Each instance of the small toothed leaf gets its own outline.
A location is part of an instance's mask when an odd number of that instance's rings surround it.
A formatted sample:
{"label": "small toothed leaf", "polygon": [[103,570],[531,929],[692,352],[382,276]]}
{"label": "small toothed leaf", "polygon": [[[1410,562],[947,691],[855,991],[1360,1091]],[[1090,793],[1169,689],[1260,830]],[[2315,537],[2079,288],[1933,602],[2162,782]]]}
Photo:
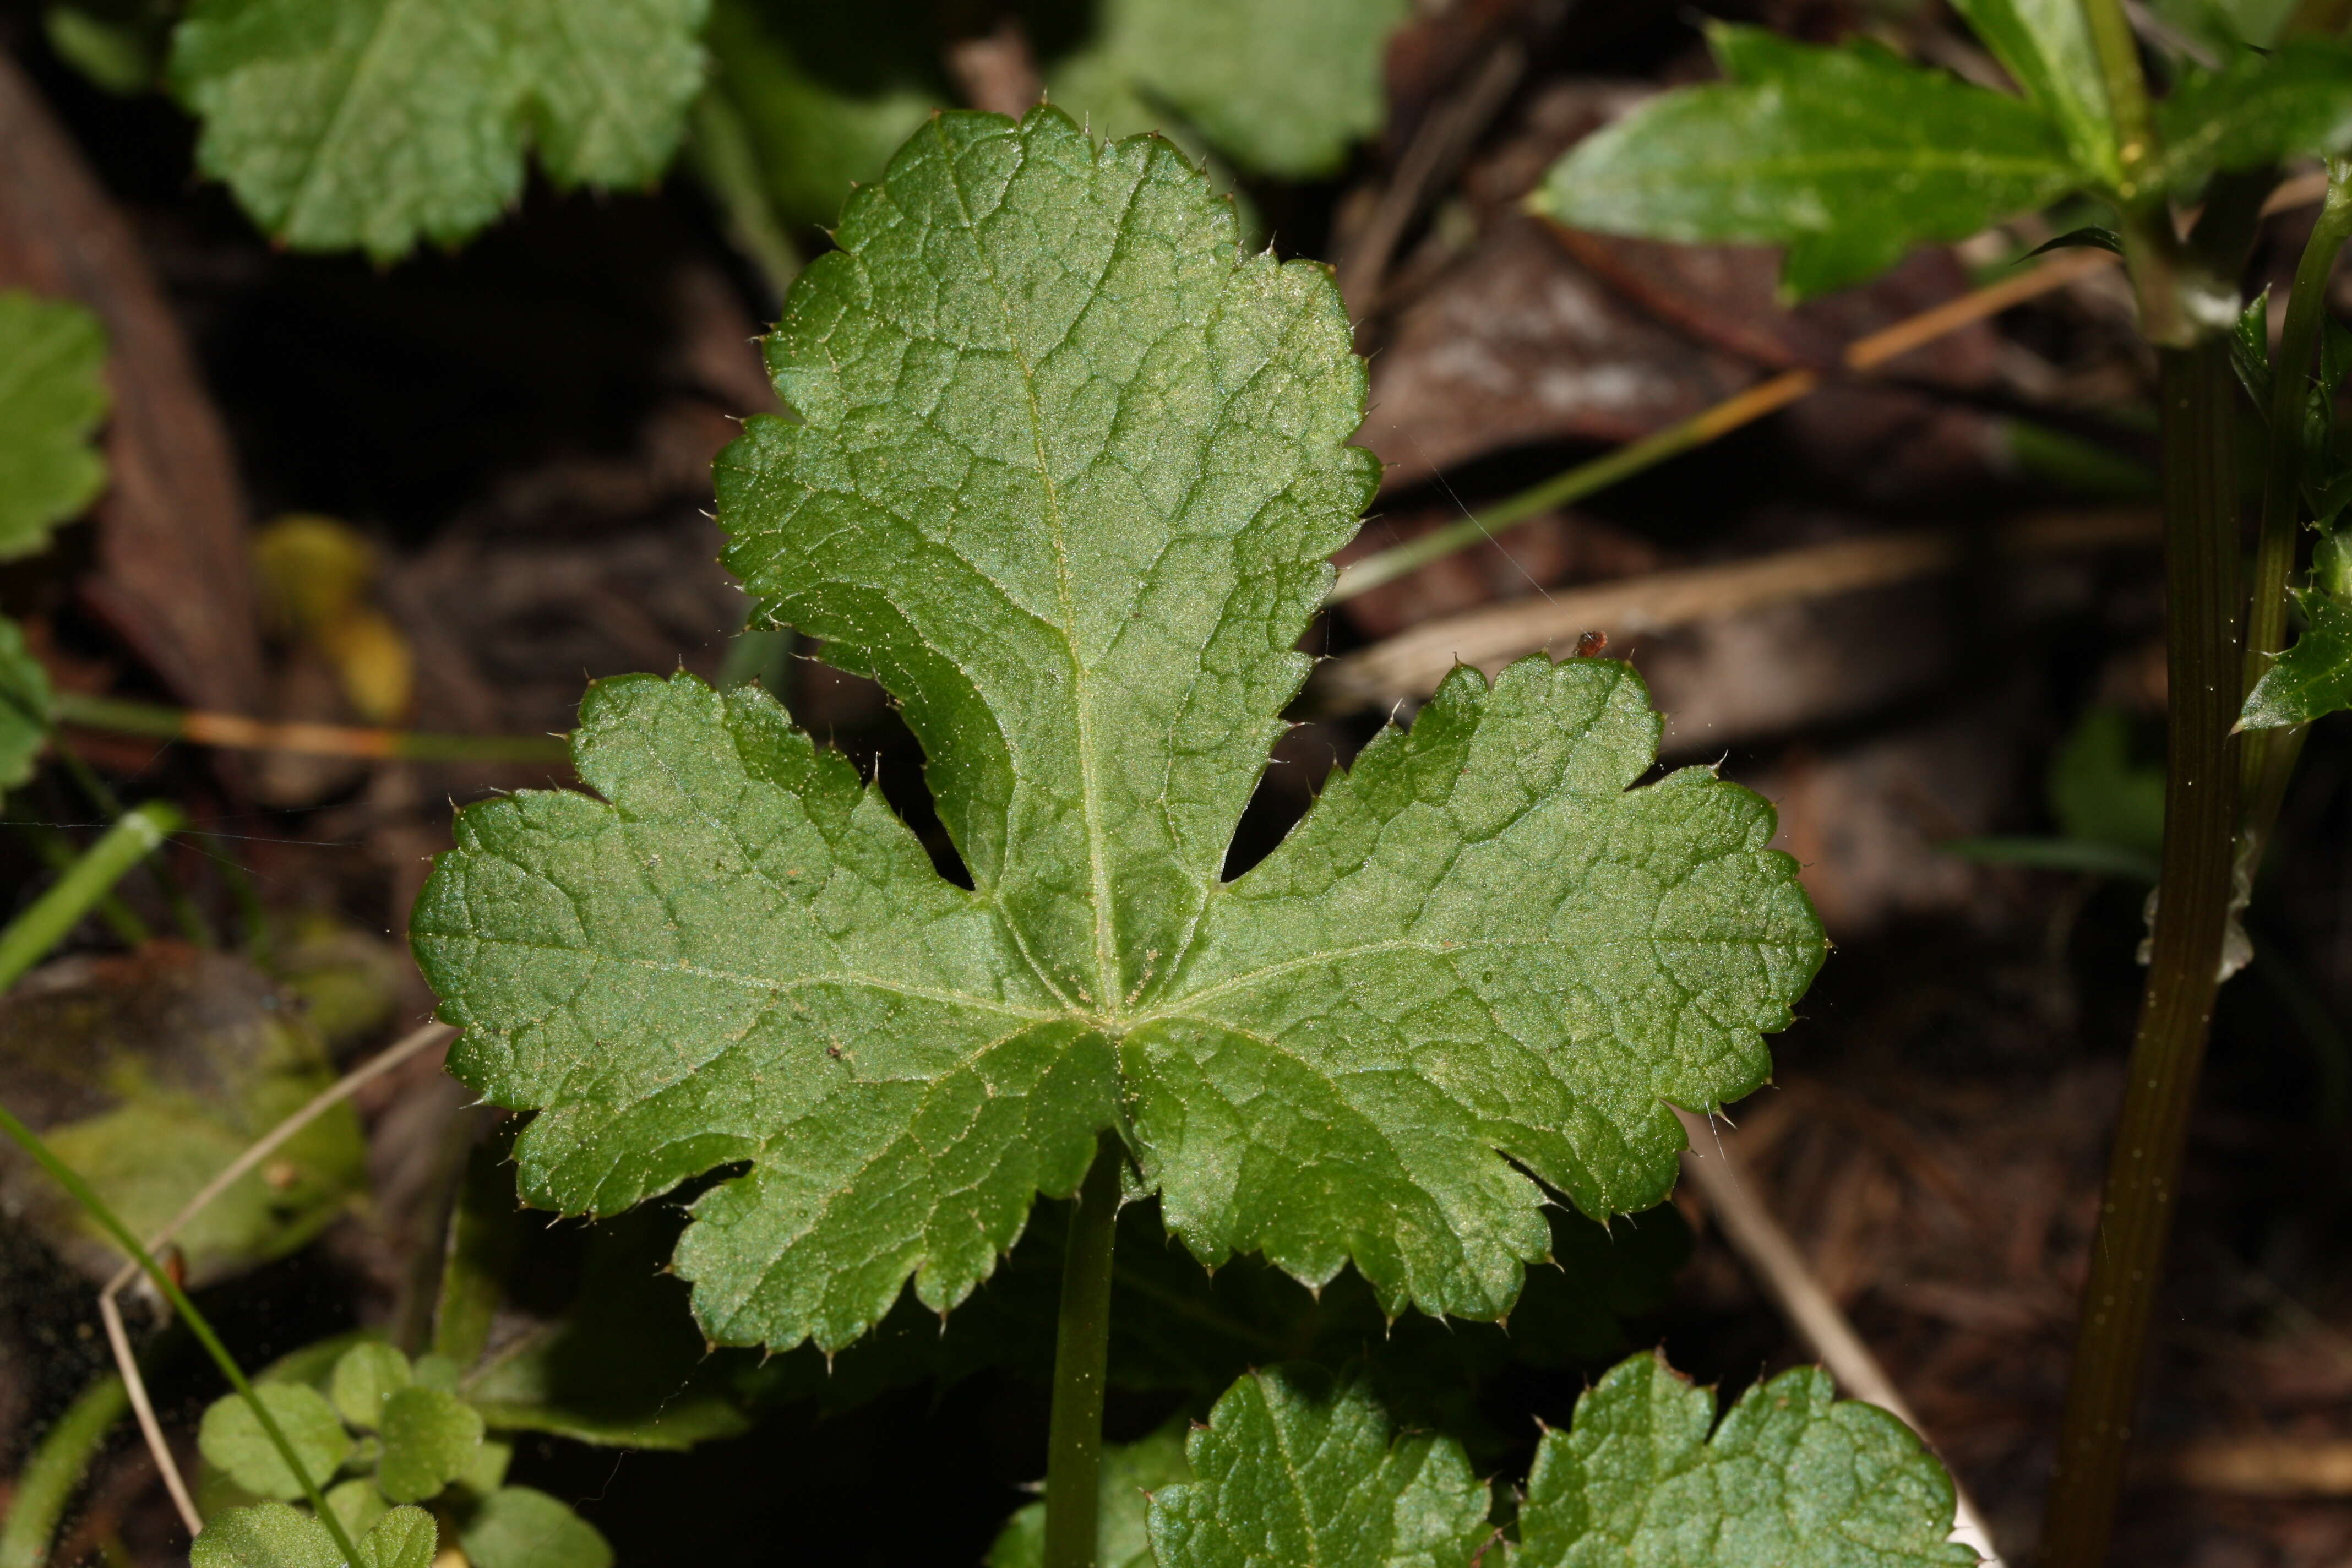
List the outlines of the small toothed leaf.
{"label": "small toothed leaf", "polygon": [[104,466],[90,440],[110,403],[103,374],[107,345],[97,318],[79,305],[10,289],[0,293],[0,562],[33,553],[46,547],[52,528],[83,510],[100,491],[105,480]]}
{"label": "small toothed leaf", "polygon": [[2265,287],[2249,301],[2241,312],[2230,338],[2229,348],[2232,370],[2261,417],[2269,418],[2273,384],[2268,327],[2269,288]]}
{"label": "small toothed leaf", "polygon": [[1292,1363],[1244,1376],[1227,1392],[1186,1447],[1192,1480],[1159,1491],[1149,1505],[1149,1529],[1157,1568],[1257,1568],[1276,1563],[1309,1568],[1425,1568],[1466,1563],[1493,1532],[1486,1521],[1490,1497],[1455,1443],[1428,1435],[1394,1436],[1386,1415],[1360,1384],[1333,1381],[1313,1367]]}
{"label": "small toothed leaf", "polygon": [[2333,712],[2352,709],[2352,605],[2322,589],[2306,589],[2295,595],[2306,624],[2294,645],[2277,658],[2247,697],[2238,727],[2252,730],[2305,725]]}
{"label": "small toothed leaf", "polygon": [[617,0],[581,6],[556,0],[195,0],[174,32],[169,71],[174,89],[203,123],[195,157],[204,173],[226,182],[256,221],[282,241],[300,249],[362,248],[380,260],[401,257],[420,240],[455,243],[496,219],[519,198],[530,147],[558,185],[634,186],[656,179],[675,149],[705,67],[698,39],[709,0]]}
{"label": "small toothed leaf", "polygon": [[1747,1392],[1717,1425],[1713,1393],[1692,1385],[1654,1354],[1622,1363],[1579,1402],[1571,1427],[1543,1437],[1519,1513],[1520,1544],[1509,1554],[1513,1568],[1593,1568],[1637,1562],[1648,1568],[1783,1568],[1789,1564],[1836,1563],[1841,1568],[1967,1568],[1978,1560],[1972,1548],[1950,1542],[1956,1497],[1950,1479],[1913,1433],[1892,1415],[1860,1402],[1836,1400],[1830,1378],[1818,1369],[1793,1370]]}
{"label": "small toothed leaf", "polygon": [[2034,105],[1906,62],[1873,44],[1830,49],[1793,43],[1759,28],[1714,24],[1708,34],[1728,80],[1670,91],[1580,142],[1548,174],[1531,205],[1569,226],[1675,241],[1773,243],[1788,247],[1783,288],[1800,299],[1867,279],[1920,244],[1960,239],[2000,219],[2045,204],[2085,180],[2053,123]]}

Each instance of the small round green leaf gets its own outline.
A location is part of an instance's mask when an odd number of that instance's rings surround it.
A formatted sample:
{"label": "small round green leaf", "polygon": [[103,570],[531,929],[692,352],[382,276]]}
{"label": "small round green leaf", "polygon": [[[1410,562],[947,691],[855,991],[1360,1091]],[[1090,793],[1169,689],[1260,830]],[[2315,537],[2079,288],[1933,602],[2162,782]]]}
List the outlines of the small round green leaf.
{"label": "small round green leaf", "polygon": [[610,1568],[614,1555],[602,1534],[557,1499],[532,1489],[508,1486],[491,1494],[460,1530],[460,1543],[473,1568]]}
{"label": "small round green leaf", "polygon": [[229,1510],[212,1518],[194,1542],[190,1555],[190,1568],[344,1568],[329,1531],[316,1519],[278,1501],[252,1507]]}
{"label": "small round green leaf", "polygon": [[361,1568],[432,1568],[437,1550],[437,1530],[430,1515],[419,1508],[399,1507],[383,1515],[358,1543]]}
{"label": "small round green leaf", "polygon": [[391,1394],[410,1385],[413,1379],[409,1363],[400,1352],[386,1344],[369,1342],[356,1345],[340,1359],[331,1376],[331,1392],[334,1406],[352,1426],[372,1430],[381,1426],[383,1404]]}
{"label": "small round green leaf", "polygon": [[436,1352],[429,1352],[417,1358],[414,1364],[413,1374],[415,1384],[455,1394],[458,1389],[460,1370],[450,1357]]}
{"label": "small round green leaf", "polygon": [[386,1498],[395,1502],[413,1502],[432,1497],[470,1469],[478,1457],[485,1426],[479,1414],[453,1395],[436,1389],[413,1385],[394,1392],[383,1402],[382,1434],[384,1447],[377,1479]]}
{"label": "small round green leaf", "polygon": [[[247,1490],[266,1497],[289,1500],[302,1495],[304,1489],[243,1397],[232,1395],[217,1401],[205,1412],[198,1433],[201,1454]],[[323,1485],[352,1451],[352,1440],[326,1398],[308,1384],[266,1384],[257,1386],[257,1395],[278,1424],[313,1484]]]}

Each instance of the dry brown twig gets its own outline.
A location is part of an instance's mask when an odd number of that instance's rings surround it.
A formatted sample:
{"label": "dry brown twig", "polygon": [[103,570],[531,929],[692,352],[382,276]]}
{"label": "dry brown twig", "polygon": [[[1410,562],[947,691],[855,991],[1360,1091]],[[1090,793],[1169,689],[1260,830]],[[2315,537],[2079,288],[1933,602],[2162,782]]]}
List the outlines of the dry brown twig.
{"label": "dry brown twig", "polygon": [[[1790,550],[1756,559],[1636,577],[1502,604],[1423,623],[1366,648],[1328,660],[1318,668],[1309,689],[1310,704],[1324,712],[1382,707],[1427,697],[1458,663],[1478,667],[1490,674],[1515,658],[1601,631],[1612,637],[1663,630],[1776,605],[1889,585],[1957,569],[1971,556],[1970,537],[1956,531],[1874,535]],[[2042,514],[2021,519],[2000,529],[1990,542],[2002,554],[2029,556],[2158,542],[2158,521],[2152,510],[2128,510]]]}
{"label": "dry brown twig", "polygon": [[2146,1468],[2147,1478],[2190,1489],[2248,1497],[2281,1499],[2322,1499],[2352,1497],[2352,1440],[2253,1436],[2204,1438],[2157,1458]]}
{"label": "dry brown twig", "polygon": [[[310,1121],[367,1084],[428,1049],[447,1044],[459,1032],[450,1026],[436,1023],[421,1027],[349,1072],[258,1139],[194,1194],[180,1211],[145,1241],[150,1254],[160,1254],[174,1236],[236,1182],[257,1167]],[[184,1479],[164,1438],[129,1341],[118,1300],[119,1293],[141,1276],[137,1264],[127,1261],[99,1294],[99,1312],[141,1430],[181,1520],[192,1537],[201,1531],[204,1524]]]}
{"label": "dry brown twig", "polygon": [[[1848,1395],[1885,1409],[1933,1445],[1921,1423],[1843,1311],[1817,1279],[1788,1233],[1779,1225],[1711,1121],[1676,1107],[1691,1143],[1682,1157],[1682,1170],[1704,1198],[1729,1244],[1755,1273],[1760,1286]],[[1987,1568],[2004,1568],[1981,1514],[1955,1478],[1956,1518],[1952,1538],[1978,1551]]]}

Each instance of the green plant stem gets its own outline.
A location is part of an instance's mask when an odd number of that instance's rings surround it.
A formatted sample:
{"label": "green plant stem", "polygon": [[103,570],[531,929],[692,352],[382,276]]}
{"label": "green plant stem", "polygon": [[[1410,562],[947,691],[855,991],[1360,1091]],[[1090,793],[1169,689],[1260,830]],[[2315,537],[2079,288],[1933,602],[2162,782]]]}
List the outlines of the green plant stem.
{"label": "green plant stem", "polygon": [[[70,868],[79,857],[70,840],[61,832],[42,823],[20,827],[20,831],[38,857],[53,873],[62,874]],[[99,900],[95,910],[100,919],[124,945],[135,948],[152,938],[152,930],[114,893],[109,892]]]}
{"label": "green plant stem", "polygon": [[[2296,270],[2274,361],[2261,516],[2245,636],[2244,689],[2250,692],[2281,650],[2286,635],[2287,588],[2299,545],[2304,416],[2330,279],[2338,253],[2352,233],[2352,163],[2330,161],[2328,191]],[[2286,783],[2277,765],[2282,758],[2289,773],[2300,750],[2302,730],[2252,731],[2242,738],[2241,788],[2249,840],[2258,846],[2266,840]]]}
{"label": "green plant stem", "polygon": [[87,913],[107,895],[124,874],[184,825],[184,817],[174,805],[152,801],[124,815],[70,866],[52,887],[0,931],[0,989],[5,989],[45,957]]}
{"label": "green plant stem", "polygon": [[1498,531],[1590,496],[1700,446],[1806,395],[1818,382],[1809,372],[1790,372],[1769,380],[1725,403],[1569,469],[1490,505],[1480,513],[1344,566],[1325,600],[1326,606],[1339,604],[1485,540]]}
{"label": "green plant stem", "polygon": [[340,1518],[327,1505],[318,1482],[313,1479],[274,1417],[211,1327],[170,1273],[163,1268],[83,1178],[57,1156],[36,1132],[5,1108],[0,1105],[0,1131],[36,1161],[107,1232],[156,1287],[244,1401],[300,1487],[305,1497],[348,1565],[359,1563],[358,1553]]}
{"label": "green plant stem", "polygon": [[1116,1133],[1106,1132],[1076,1202],[1066,1242],[1059,1310],[1050,1424],[1043,1568],[1096,1568],[1098,1534],[1099,1479],[1116,1221],[1120,1199],[1121,1146]]}
{"label": "green plant stem", "polygon": [[108,1434],[129,1410],[128,1391],[121,1374],[110,1371],[95,1379],[53,1423],[19,1471],[5,1523],[0,1523],[0,1568],[40,1568],[48,1559],[49,1548],[64,1510]]}
{"label": "green plant stem", "polygon": [[56,704],[58,721],[87,729],[231,748],[424,762],[566,762],[569,743],[561,736],[461,735],[297,722],[277,723],[233,715],[76,693],[58,693]]}
{"label": "green plant stem", "polygon": [[2174,230],[2162,180],[2162,158],[2137,41],[2121,0],[2082,0],[2082,8],[2100,67],[2102,83],[2116,140],[2120,178],[2114,193],[2120,210],[2119,231],[2138,303],[2142,334],[2160,347],[2188,347],[2201,331],[2185,296],[2192,284]]}
{"label": "green plant stem", "polygon": [[2099,63],[2111,122],[2114,126],[2125,183],[2116,193],[2127,203],[2146,206],[2152,194],[2160,200],[2161,192],[2149,192],[2147,176],[2157,167],[2158,149],[2137,39],[2120,0],[2082,0],[2082,8]]}
{"label": "green plant stem", "polygon": [[691,110],[688,151],[693,170],[721,209],[730,243],[756,268],[770,295],[769,310],[779,308],[803,260],[773,207],[750,131],[740,110],[715,82],[707,86]]}
{"label": "green plant stem", "polygon": [[[209,951],[217,945],[211,929],[171,868],[166,858],[160,856],[150,862],[150,872],[159,893],[184,938],[194,946]],[[50,748],[90,804],[107,819],[121,819],[126,813],[119,796],[66,739],[53,731],[49,737]]]}
{"label": "green plant stem", "polygon": [[2168,692],[2168,770],[2161,877],[2151,960],[2082,1305],[2042,1556],[2045,1568],[2102,1568],[2122,1481],[2154,1298],[2171,1221],[2189,1120],[2207,1039],[2231,890],[2237,776],[2230,733],[2239,700],[2236,479],[2231,374],[2223,343],[2210,338],[2190,348],[2159,352],[2164,453]]}

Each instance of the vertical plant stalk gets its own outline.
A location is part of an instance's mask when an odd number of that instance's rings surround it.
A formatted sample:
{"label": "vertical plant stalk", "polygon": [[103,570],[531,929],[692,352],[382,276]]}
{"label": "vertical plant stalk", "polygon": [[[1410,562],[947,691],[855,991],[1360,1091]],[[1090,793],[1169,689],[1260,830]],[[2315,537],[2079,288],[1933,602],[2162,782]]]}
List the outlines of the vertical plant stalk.
{"label": "vertical plant stalk", "polygon": [[2143,334],[2158,346],[2179,348],[2192,344],[2200,331],[2187,307],[2180,256],[2161,179],[2162,158],[2136,37],[2121,0],[2082,0],[2082,9],[2100,67],[2102,84],[2116,137],[2120,179],[2116,188],[2124,252],[2135,288]]}
{"label": "vertical plant stalk", "polygon": [[717,82],[707,85],[690,111],[689,161],[719,210],[730,244],[752,265],[771,296],[769,306],[780,307],[803,260],[771,202],[751,132],[741,113]]}
{"label": "vertical plant stalk", "polygon": [[1076,1200],[1070,1221],[1059,1307],[1050,1424],[1043,1568],[1096,1568],[1098,1535],[1099,1479],[1116,1221],[1121,1195],[1122,1147],[1116,1132],[1106,1131]]}
{"label": "vertical plant stalk", "polygon": [[182,1289],[82,1177],[51,1151],[43,1140],[4,1106],[0,1106],[0,1131],[40,1165],[142,1270],[183,1321],[245,1403],[290,1472],[347,1564],[358,1564],[360,1556],[341,1518],[327,1507],[319,1482],[311,1477],[280,1426],[207,1321]]}
{"label": "vertical plant stalk", "polygon": [[[2352,233],[2352,163],[2331,159],[2326,197],[2296,269],[2274,360],[2261,519],[2245,638],[2245,689],[2249,692],[2274,661],[2286,636],[2287,587],[2300,543],[2300,486],[2304,416],[2329,282],[2338,253]],[[2261,854],[2301,749],[2305,728],[2255,730],[2242,736],[2241,766],[2242,816],[2252,854]]]}
{"label": "vertical plant stalk", "polygon": [[127,813],[78,858],[48,890],[0,931],[0,990],[6,987],[42,960],[130,869],[184,824],[183,813],[168,803],[150,802]]}
{"label": "vertical plant stalk", "polygon": [[2232,881],[2237,772],[2229,735],[2241,700],[2233,384],[2223,342],[2212,339],[2160,352],[2168,609],[2168,735],[2162,870],[2148,973],[2084,1291],[2044,1534],[2044,1568],[2101,1568],[2122,1483],[2154,1297],[2172,1217],[2186,1136],[2215,995]]}

